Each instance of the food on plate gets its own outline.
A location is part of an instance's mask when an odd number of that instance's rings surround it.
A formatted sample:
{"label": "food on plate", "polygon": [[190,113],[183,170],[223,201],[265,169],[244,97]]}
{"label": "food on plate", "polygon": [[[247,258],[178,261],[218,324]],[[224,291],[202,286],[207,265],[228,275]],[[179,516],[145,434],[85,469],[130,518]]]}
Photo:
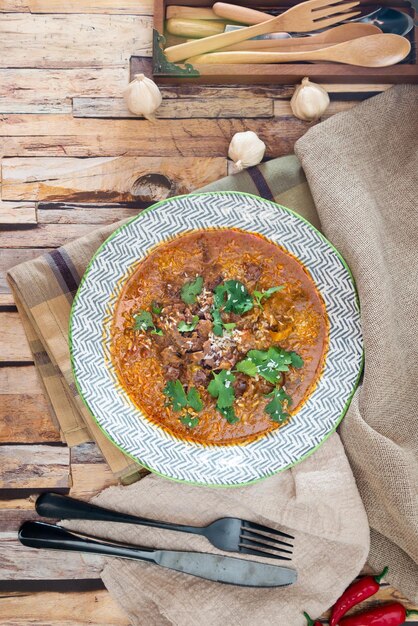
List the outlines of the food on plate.
{"label": "food on plate", "polygon": [[249,442],[287,423],[313,390],[321,374],[328,343],[328,322],[324,303],[308,271],[294,256],[278,245],[257,234],[236,229],[208,229],[189,232],[157,246],[131,270],[116,303],[111,333],[112,362],[121,385],[130,398],[147,418],[173,435],[196,443],[223,445]]}

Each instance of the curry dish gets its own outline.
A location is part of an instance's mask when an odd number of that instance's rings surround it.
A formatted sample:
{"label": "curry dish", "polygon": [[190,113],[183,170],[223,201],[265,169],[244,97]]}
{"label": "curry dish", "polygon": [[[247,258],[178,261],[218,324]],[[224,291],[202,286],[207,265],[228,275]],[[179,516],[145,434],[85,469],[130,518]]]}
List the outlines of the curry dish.
{"label": "curry dish", "polygon": [[234,229],[190,231],[156,247],[137,266],[123,287],[116,306],[111,333],[111,355],[120,382],[131,399],[150,420],[177,437],[203,444],[221,445],[248,442],[286,424],[312,391],[321,374],[327,346],[328,326],[324,304],[311,277],[303,265],[284,249],[259,235]]}

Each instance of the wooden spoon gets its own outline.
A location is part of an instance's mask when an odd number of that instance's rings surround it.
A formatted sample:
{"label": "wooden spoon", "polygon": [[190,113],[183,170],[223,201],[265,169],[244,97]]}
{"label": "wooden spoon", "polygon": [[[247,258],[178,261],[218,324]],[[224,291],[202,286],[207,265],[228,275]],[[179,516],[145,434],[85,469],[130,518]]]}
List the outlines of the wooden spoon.
{"label": "wooden spoon", "polygon": [[221,49],[222,51],[261,50],[272,48],[278,51],[296,51],[302,49],[318,49],[324,44],[333,44],[351,40],[370,35],[382,33],[377,26],[371,24],[353,23],[355,22],[341,25],[310,37],[302,37],[278,40],[279,39],[251,40],[230,46]]}
{"label": "wooden spoon", "polygon": [[326,48],[310,51],[288,52],[249,51],[217,52],[190,57],[186,62],[193,65],[206,64],[239,64],[284,63],[302,61],[328,61],[364,67],[384,67],[396,64],[401,61],[409,54],[411,47],[410,42],[402,36],[391,34],[378,34],[364,37],[330,46]]}

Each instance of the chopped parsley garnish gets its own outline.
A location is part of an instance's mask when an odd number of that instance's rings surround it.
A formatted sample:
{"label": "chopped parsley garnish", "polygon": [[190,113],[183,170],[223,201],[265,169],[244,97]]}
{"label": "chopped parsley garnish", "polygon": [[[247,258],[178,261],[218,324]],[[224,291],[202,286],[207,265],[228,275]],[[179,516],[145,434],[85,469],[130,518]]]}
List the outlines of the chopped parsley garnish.
{"label": "chopped parsley garnish", "polygon": [[151,334],[163,335],[162,330],[156,328],[153,322],[152,316],[150,312],[144,310],[140,310],[134,317],[134,325],[133,329],[139,331],[144,331],[151,330]]}
{"label": "chopped parsley garnish", "polygon": [[151,305],[151,309],[152,313],[157,314],[155,315],[160,315],[163,309],[163,306],[160,305],[154,301],[153,301]]}
{"label": "chopped parsley garnish", "polygon": [[178,325],[178,328],[179,332],[189,332],[194,331],[199,321],[199,317],[196,315],[194,315],[191,323],[187,323],[184,321],[180,321]]}
{"label": "chopped parsley garnish", "polygon": [[214,335],[219,336],[223,336],[223,330],[230,332],[236,327],[236,323],[224,323],[222,319],[221,314],[219,310],[214,307],[211,312],[213,323],[212,331]]}
{"label": "chopped parsley garnish", "polygon": [[221,370],[219,374],[213,373],[213,379],[208,386],[208,392],[215,398],[217,398],[217,409],[224,409],[228,407],[232,407],[235,397],[234,389],[232,384],[235,380],[235,377],[230,370]]}
{"label": "chopped parsley garnish", "polygon": [[258,306],[262,307],[262,300],[270,298],[274,293],[281,291],[285,288],[284,285],[280,285],[282,286],[278,286],[272,287],[263,292],[257,291],[257,290],[253,292],[253,296],[255,299]]}
{"label": "chopped parsley garnish", "polygon": [[188,406],[198,412],[203,409],[203,403],[201,400],[200,395],[197,389],[193,387],[190,389],[187,395],[180,380],[173,381],[169,381],[163,391],[163,392],[171,401],[171,405],[174,411],[180,411]]}
{"label": "chopped parsley garnish", "polygon": [[226,419],[229,424],[233,424],[239,421],[239,419],[236,415],[233,407],[231,406],[229,407],[221,408],[217,407],[218,410],[221,414]]}
{"label": "chopped parsley garnish", "polygon": [[208,387],[208,391],[213,397],[217,398],[216,408],[225,419],[231,424],[235,423],[240,420],[236,415],[233,406],[235,398],[235,393],[232,384],[235,380],[235,377],[230,370],[221,370],[220,374],[213,373],[214,378],[210,383]]}
{"label": "chopped parsley garnish", "polygon": [[199,418],[197,417],[192,417],[191,415],[187,414],[179,418],[179,421],[184,425],[189,428],[194,428],[199,422]]}
{"label": "chopped parsley garnish", "polygon": [[292,403],[290,396],[288,396],[282,388],[276,388],[269,394],[267,396],[273,399],[266,405],[265,410],[266,413],[269,414],[272,420],[279,423],[283,423],[290,415],[283,410],[283,405],[286,401],[289,407]]}
{"label": "chopped parsley garnish", "polygon": [[242,314],[252,309],[254,305],[252,297],[246,288],[244,284],[236,280],[228,280],[217,286],[214,291],[214,307],[219,310],[221,309],[227,312],[232,312],[238,314]]}
{"label": "chopped parsley garnish", "polygon": [[203,276],[197,276],[195,280],[188,282],[184,284],[181,290],[181,298],[185,303],[190,305],[195,303],[198,295],[202,292],[203,286]]}
{"label": "chopped parsley garnish", "polygon": [[237,363],[236,370],[242,372],[250,376],[254,376],[258,374],[272,384],[276,384],[279,380],[281,372],[285,372],[289,371],[289,365],[299,369],[303,366],[303,359],[296,353],[292,351],[288,352],[282,348],[270,347],[267,351],[255,350],[250,350],[245,359]]}
{"label": "chopped parsley garnish", "polygon": [[187,400],[188,406],[195,410],[196,412],[200,412],[203,408],[203,403],[200,397],[200,395],[198,391],[195,387],[191,387],[189,391],[187,396]]}

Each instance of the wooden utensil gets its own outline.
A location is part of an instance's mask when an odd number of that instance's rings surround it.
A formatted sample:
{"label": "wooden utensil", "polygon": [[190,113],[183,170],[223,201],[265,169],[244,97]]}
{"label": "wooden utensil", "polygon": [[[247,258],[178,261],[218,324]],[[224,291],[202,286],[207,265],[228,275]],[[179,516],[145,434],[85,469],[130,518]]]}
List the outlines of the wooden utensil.
{"label": "wooden utensil", "polygon": [[212,8],[213,12],[218,16],[218,19],[224,19],[248,25],[254,25],[262,23],[271,19],[272,16],[261,11],[239,6],[220,2],[216,2]]}
{"label": "wooden utensil", "polygon": [[167,32],[173,35],[188,38],[204,38],[224,32],[226,24],[224,21],[196,20],[179,18],[172,18],[165,21],[165,28]]}
{"label": "wooden utensil", "polygon": [[359,11],[353,12],[344,12],[359,5],[359,0],[347,3],[342,1],[335,5],[335,0],[309,0],[292,7],[279,16],[265,22],[238,30],[209,37],[193,42],[189,42],[165,49],[165,56],[169,62],[177,62],[192,56],[199,55],[247,40],[257,36],[279,31],[308,32],[326,28],[359,14]]}
{"label": "wooden utensil", "polygon": [[209,8],[194,7],[184,6],[168,6],[166,10],[166,19],[177,18],[189,19],[220,20],[219,16],[215,14],[213,10]]}
{"label": "wooden utensil", "polygon": [[388,34],[381,34],[364,37],[330,46],[322,49],[311,51],[288,52],[250,51],[218,52],[200,55],[186,60],[193,65],[204,64],[227,64],[282,63],[302,61],[329,61],[364,67],[384,67],[398,63],[406,57],[410,51],[411,45],[407,39],[398,35]]}
{"label": "wooden utensil", "polygon": [[323,46],[330,45],[347,41],[374,34],[380,34],[381,30],[376,26],[369,24],[354,23],[344,24],[310,37],[303,37],[278,40],[251,40],[223,48],[222,52],[227,51],[256,50],[273,49],[279,51],[292,51],[318,49]]}

